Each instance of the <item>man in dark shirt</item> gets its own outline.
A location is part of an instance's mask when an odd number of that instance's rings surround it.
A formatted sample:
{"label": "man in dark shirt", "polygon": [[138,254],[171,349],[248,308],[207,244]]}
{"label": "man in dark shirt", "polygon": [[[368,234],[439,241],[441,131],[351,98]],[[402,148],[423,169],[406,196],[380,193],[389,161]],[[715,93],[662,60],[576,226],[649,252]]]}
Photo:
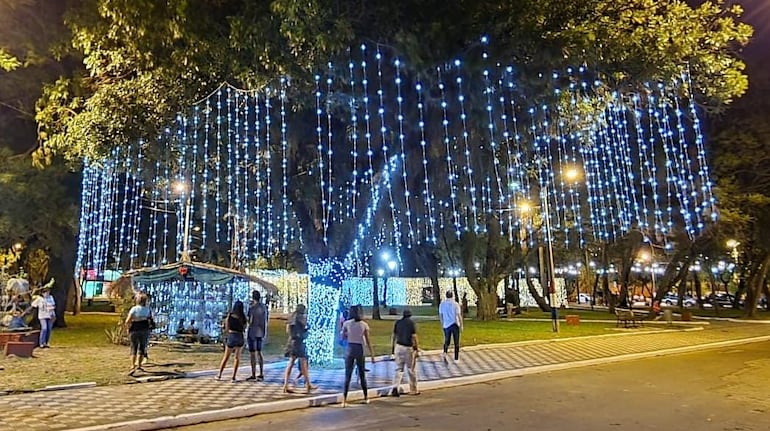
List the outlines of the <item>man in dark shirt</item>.
{"label": "man in dark shirt", "polygon": [[400,396],[399,387],[403,378],[404,366],[406,365],[409,377],[410,389],[410,394],[418,395],[416,369],[416,359],[418,355],[418,340],[415,323],[411,319],[412,314],[410,309],[404,309],[403,318],[395,322],[392,338],[392,353],[395,357],[396,365],[396,371],[391,396]]}

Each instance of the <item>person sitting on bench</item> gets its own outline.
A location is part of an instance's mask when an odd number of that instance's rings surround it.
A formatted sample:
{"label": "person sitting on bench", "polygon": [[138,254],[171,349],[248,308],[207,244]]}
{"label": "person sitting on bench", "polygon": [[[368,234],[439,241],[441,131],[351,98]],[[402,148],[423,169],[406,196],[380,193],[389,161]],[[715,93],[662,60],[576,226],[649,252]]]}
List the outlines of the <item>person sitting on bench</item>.
{"label": "person sitting on bench", "polygon": [[188,334],[189,333],[184,324],[185,320],[183,318],[181,319],[180,319],[177,326],[176,333],[180,335]]}

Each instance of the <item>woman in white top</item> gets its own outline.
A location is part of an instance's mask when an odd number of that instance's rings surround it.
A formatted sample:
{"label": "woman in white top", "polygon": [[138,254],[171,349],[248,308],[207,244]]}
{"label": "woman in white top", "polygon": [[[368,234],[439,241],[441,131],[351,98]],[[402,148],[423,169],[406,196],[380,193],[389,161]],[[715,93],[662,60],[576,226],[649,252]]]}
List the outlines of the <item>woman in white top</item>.
{"label": "woman in white top", "polygon": [[39,338],[39,346],[42,348],[49,348],[50,337],[55,319],[55,300],[50,294],[50,290],[46,288],[42,291],[42,295],[37,297],[32,304],[33,307],[37,308],[38,316],[41,327]]}
{"label": "woman in white top", "polygon": [[130,343],[131,370],[128,375],[132,375],[137,370],[142,371],[142,362],[146,355],[146,351],[149,337],[150,327],[152,316],[151,309],[147,307],[148,297],[144,294],[138,294],[135,299],[136,305],[131,308],[126,319],[125,324],[128,328]]}
{"label": "woman in white top", "polygon": [[375,363],[374,351],[369,336],[369,327],[367,323],[363,321],[363,308],[358,304],[357,306],[351,307],[350,314],[351,319],[346,321],[343,325],[341,338],[347,342],[347,346],[345,356],[345,375],[343,407],[347,406],[347,398],[354,364],[357,368],[361,387],[364,394],[364,403],[369,403],[365,371],[364,343],[367,345],[371,356],[372,363]]}

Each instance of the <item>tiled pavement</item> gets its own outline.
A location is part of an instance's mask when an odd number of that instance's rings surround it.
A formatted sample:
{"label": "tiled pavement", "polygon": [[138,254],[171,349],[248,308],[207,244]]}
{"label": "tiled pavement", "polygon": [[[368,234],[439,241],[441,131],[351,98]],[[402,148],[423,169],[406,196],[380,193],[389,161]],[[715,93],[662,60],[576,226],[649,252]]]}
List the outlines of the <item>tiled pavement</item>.
{"label": "tiled pavement", "polygon": [[[0,430],[61,430],[111,424],[122,422],[222,409],[272,401],[301,398],[306,395],[282,394],[282,369],[278,363],[268,368],[267,380],[261,383],[217,381],[208,376],[129,385],[96,387],[59,391],[0,396]],[[420,357],[418,375],[421,381],[430,381],[540,366],[569,363],[694,346],[704,346],[715,343],[770,335],[770,325],[750,325],[730,324],[700,330],[678,331],[637,331],[615,335],[545,342],[535,342],[463,349],[460,362],[444,363],[438,354],[427,354]],[[342,392],[343,369],[311,369],[311,379],[321,388],[314,394],[332,394]],[[374,364],[366,363],[370,371],[367,377],[370,387],[381,387],[389,385],[393,375],[394,362],[380,361]]]}

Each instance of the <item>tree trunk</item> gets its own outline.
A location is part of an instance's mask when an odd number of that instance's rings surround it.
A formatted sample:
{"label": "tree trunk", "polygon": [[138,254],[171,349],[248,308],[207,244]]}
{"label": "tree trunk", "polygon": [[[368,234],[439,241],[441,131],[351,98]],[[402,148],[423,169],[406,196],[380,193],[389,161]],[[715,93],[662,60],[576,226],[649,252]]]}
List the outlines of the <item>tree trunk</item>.
{"label": "tree trunk", "polygon": [[496,286],[490,286],[484,285],[476,291],[478,297],[477,316],[478,319],[484,321],[496,320],[498,317],[497,312],[498,296],[496,290]]}
{"label": "tree trunk", "polygon": [[[695,295],[699,299],[702,295],[702,285],[699,277],[697,272],[693,270],[692,275],[693,273],[693,284]],[[683,295],[680,294],[679,304],[681,308],[682,306],[683,308]]]}
{"label": "tree trunk", "polygon": [[383,297],[382,306],[383,308],[387,308],[387,297],[388,281],[386,276],[383,280]]}
{"label": "tree trunk", "polygon": [[520,284],[520,279],[516,278],[513,283],[513,298],[514,302],[515,314],[521,314],[521,307]]}
{"label": "tree trunk", "polygon": [[433,306],[437,308],[440,304],[441,300],[441,294],[439,282],[437,273],[431,277],[431,287],[433,295],[432,302]]}
{"label": "tree trunk", "polygon": [[333,360],[336,335],[339,304],[342,280],[348,276],[348,269],[342,259],[324,258],[313,262],[308,258],[308,272],[310,279],[307,310],[309,331],[306,341],[306,348],[309,362],[316,364],[330,364]]}
{"label": "tree trunk", "polygon": [[378,281],[378,277],[373,277],[373,295],[372,318],[374,320],[382,320],[379,307],[379,302]]}
{"label": "tree trunk", "polygon": [[[757,271],[753,271],[749,283],[743,283],[748,284],[748,288],[746,290],[747,295],[745,303],[744,317],[752,318],[756,318],[756,305],[760,295],[759,294],[762,289],[769,270],[770,270],[770,253],[766,253]],[[738,296],[738,292],[736,292],[736,303]]]}
{"label": "tree trunk", "polygon": [[594,281],[593,283],[591,300],[590,301],[591,309],[593,312],[594,306],[596,303],[596,298],[600,276],[601,275],[597,272],[596,272],[594,277]]}
{"label": "tree trunk", "polygon": [[534,285],[529,277],[525,278],[530,295],[534,298],[540,309],[545,312],[551,312],[551,307],[545,300],[537,291]]}

